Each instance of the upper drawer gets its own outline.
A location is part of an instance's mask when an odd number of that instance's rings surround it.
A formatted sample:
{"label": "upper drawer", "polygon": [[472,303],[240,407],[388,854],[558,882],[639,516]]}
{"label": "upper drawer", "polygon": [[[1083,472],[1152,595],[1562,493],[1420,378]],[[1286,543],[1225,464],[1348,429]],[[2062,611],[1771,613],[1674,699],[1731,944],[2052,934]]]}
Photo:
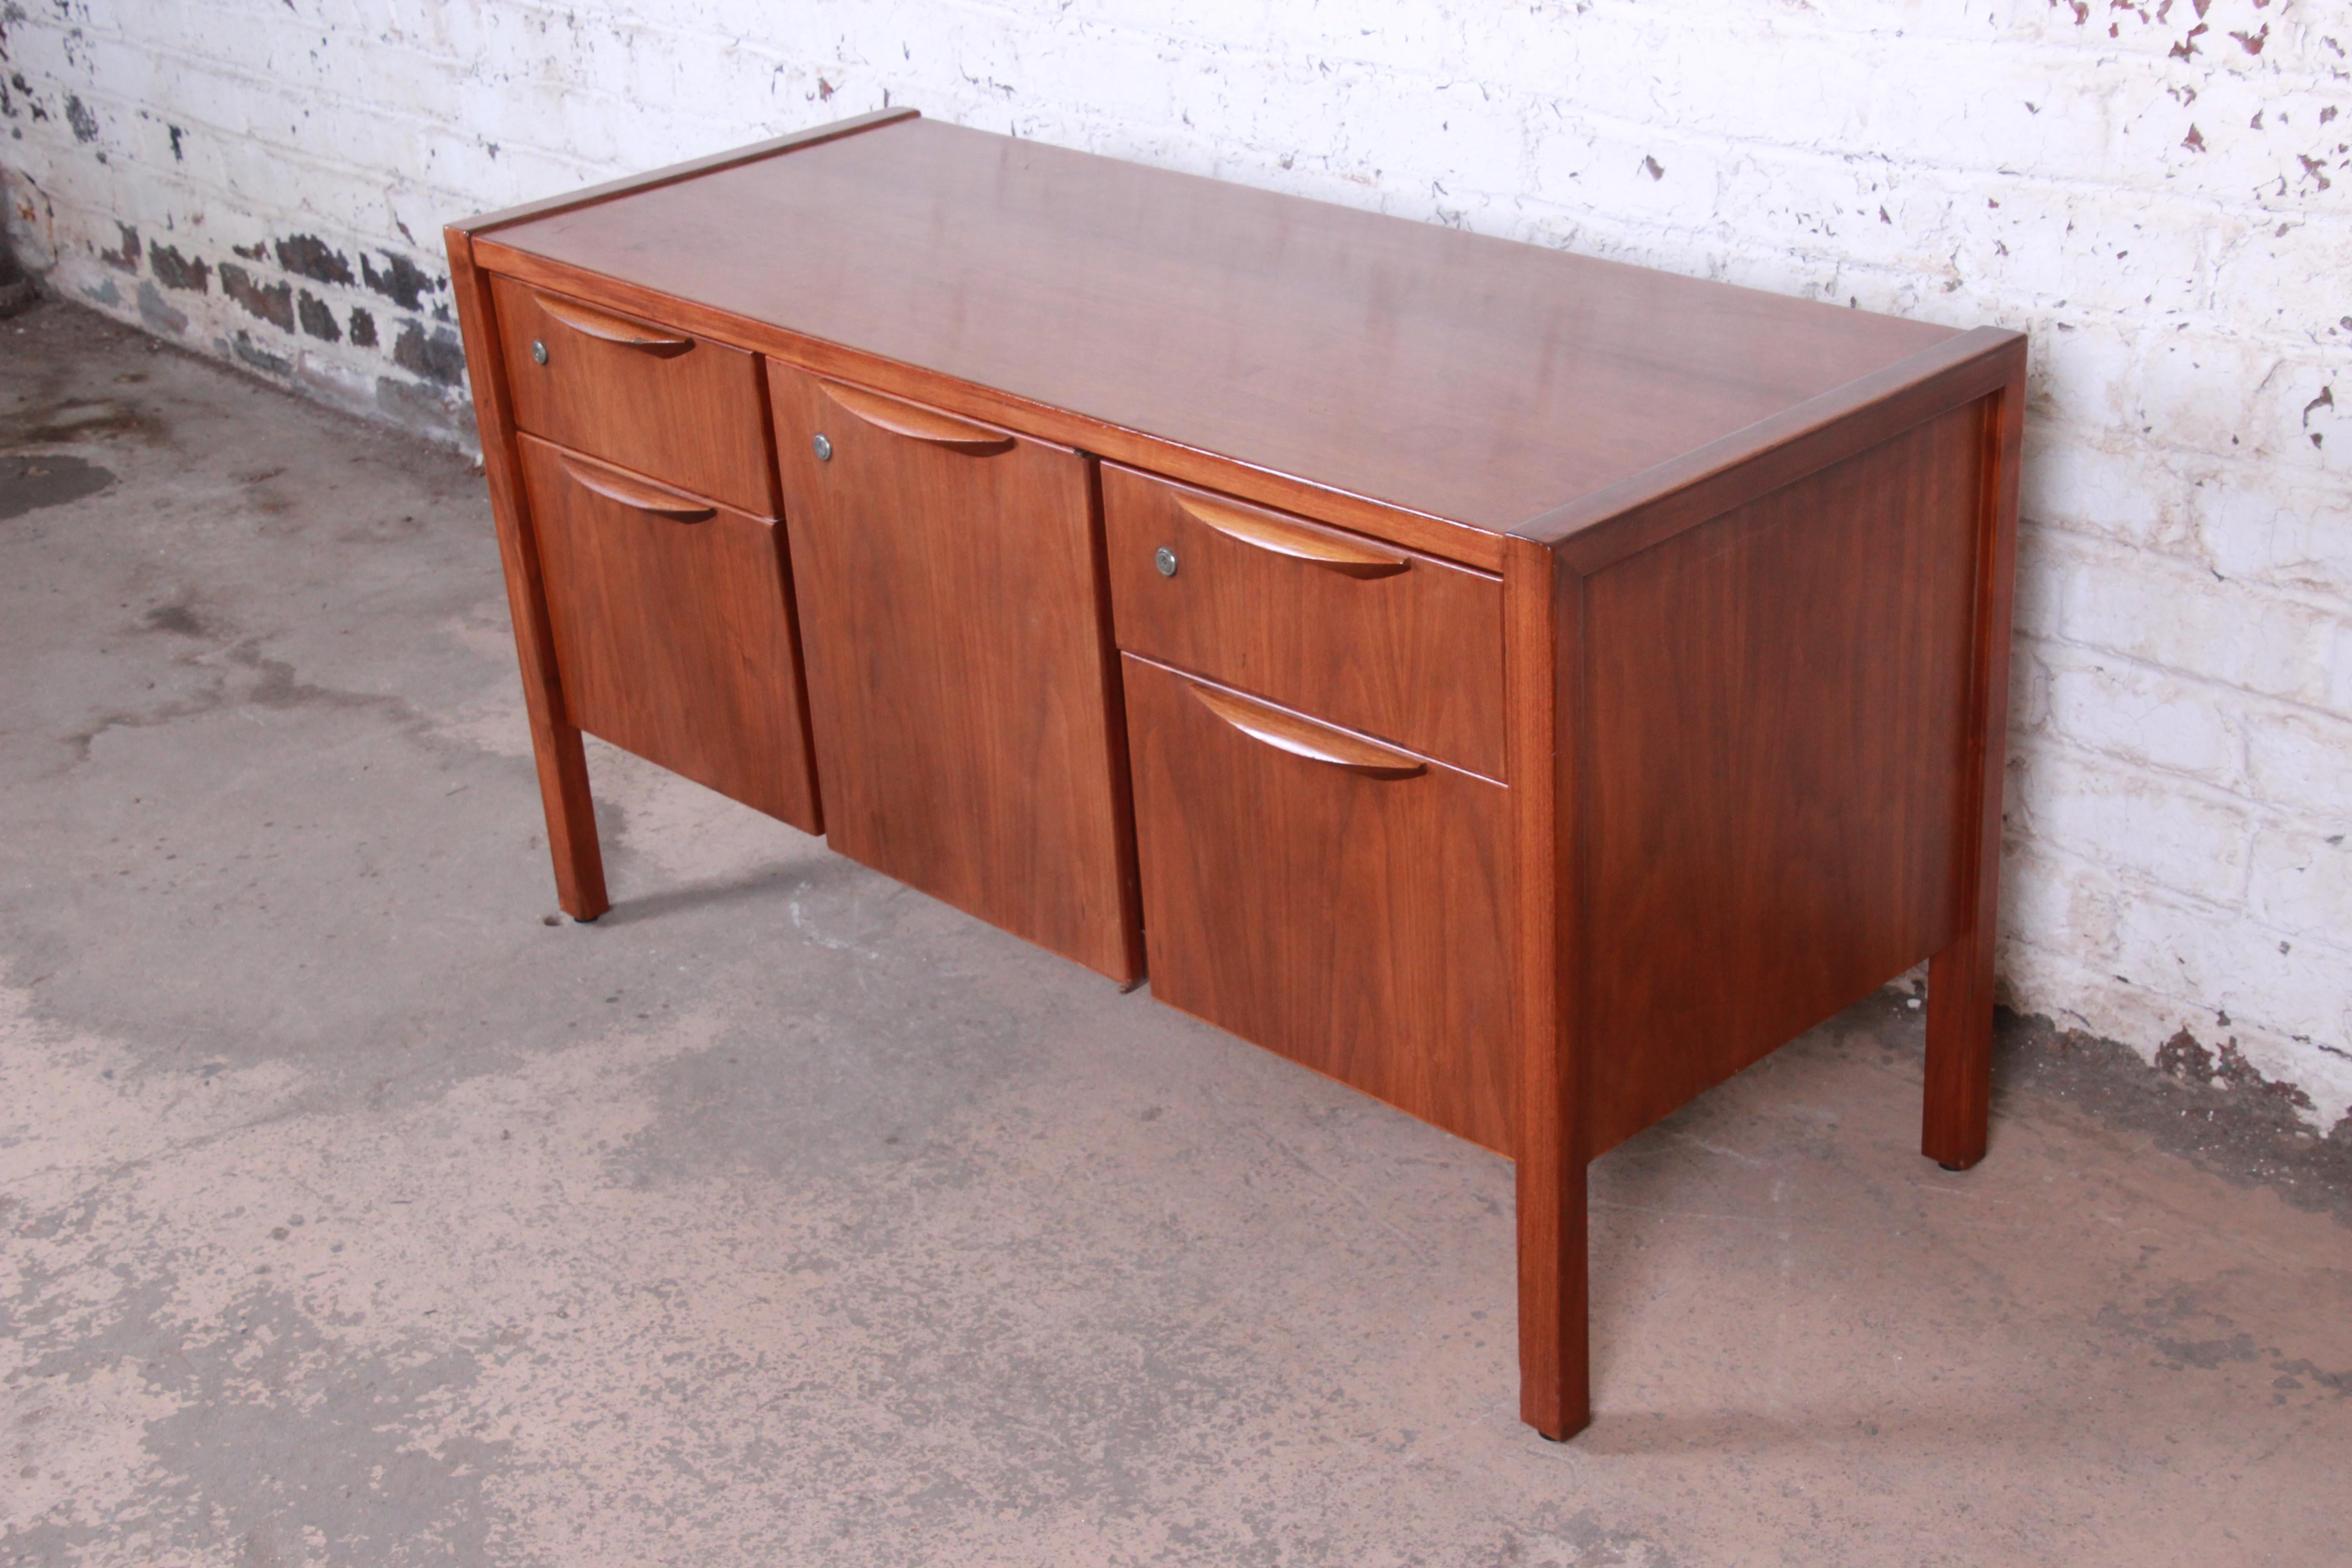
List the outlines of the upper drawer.
{"label": "upper drawer", "polygon": [[1131,651],[1366,732],[1492,779],[1504,778],[1505,743],[1501,579],[1354,533],[1326,528],[1105,463],[1102,468],[1108,568],[1117,643]]}
{"label": "upper drawer", "polygon": [[519,428],[764,517],[778,514],[755,354],[494,276],[492,300]]}

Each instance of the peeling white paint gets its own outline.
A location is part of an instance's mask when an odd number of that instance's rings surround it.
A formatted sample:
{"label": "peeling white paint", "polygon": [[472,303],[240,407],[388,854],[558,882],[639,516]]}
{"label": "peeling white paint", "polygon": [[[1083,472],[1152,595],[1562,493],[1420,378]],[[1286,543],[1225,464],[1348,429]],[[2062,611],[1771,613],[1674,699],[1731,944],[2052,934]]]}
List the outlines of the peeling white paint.
{"label": "peeling white paint", "polygon": [[67,1],[40,10],[0,5],[0,167],[12,239],[57,289],[338,403],[463,443],[437,229],[449,218],[895,101],[990,129],[1612,258],[1946,322],[2020,326],[2034,334],[2004,973],[2019,1005],[2152,1051],[2182,1026],[2305,1089],[2327,1122],[2352,1106],[2352,13],[2319,0],[2085,5],[2074,0],[1696,0],[1671,7],[1594,0],[1499,7],[1413,0],[1379,8],[918,0],[881,6],[683,0],[653,12],[545,5],[347,0]]}

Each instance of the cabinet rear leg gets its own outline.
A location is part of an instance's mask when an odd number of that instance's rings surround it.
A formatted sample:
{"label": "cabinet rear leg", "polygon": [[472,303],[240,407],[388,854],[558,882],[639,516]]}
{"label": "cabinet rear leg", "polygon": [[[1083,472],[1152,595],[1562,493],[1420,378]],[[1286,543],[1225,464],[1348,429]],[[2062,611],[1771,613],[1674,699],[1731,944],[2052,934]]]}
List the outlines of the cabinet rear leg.
{"label": "cabinet rear leg", "polygon": [[1967,934],[1931,960],[1926,1027],[1927,1037],[1922,1152],[1949,1171],[1969,1169],[1982,1158],[1988,1145],[1993,985],[1990,932]]}
{"label": "cabinet rear leg", "polygon": [[1961,827],[1964,928],[1958,939],[1930,960],[1922,1152],[1948,1170],[1966,1170],[1983,1158],[1988,1142],[1995,969],[2018,489],[2025,384],[2024,342],[2011,343],[2004,384],[1983,405],[1982,481],[1968,762],[1960,783],[1967,804]]}
{"label": "cabinet rear leg", "polygon": [[1517,1164],[1517,1199],[1521,1419],[1551,1440],[1564,1441],[1591,1424],[1587,1164],[1572,1149],[1523,1156]]}

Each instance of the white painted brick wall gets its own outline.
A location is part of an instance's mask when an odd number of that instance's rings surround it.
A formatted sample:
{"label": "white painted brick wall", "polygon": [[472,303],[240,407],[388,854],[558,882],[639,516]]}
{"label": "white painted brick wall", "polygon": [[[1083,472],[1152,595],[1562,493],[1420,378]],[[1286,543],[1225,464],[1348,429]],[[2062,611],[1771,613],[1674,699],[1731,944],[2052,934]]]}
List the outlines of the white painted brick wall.
{"label": "white painted brick wall", "polygon": [[459,0],[0,0],[0,168],[15,243],[59,290],[330,398],[462,442],[471,421],[458,395],[437,234],[446,219],[895,101],[987,128],[1552,246],[1955,324],[2004,323],[2034,334],[2002,970],[2019,1004],[2149,1051],[2181,1027],[2308,1091],[2323,1122],[2352,1110],[2352,0],[1564,0],[1498,7],[1469,0],[1307,5],[1241,0],[887,0],[781,6],[744,0],[566,5]]}

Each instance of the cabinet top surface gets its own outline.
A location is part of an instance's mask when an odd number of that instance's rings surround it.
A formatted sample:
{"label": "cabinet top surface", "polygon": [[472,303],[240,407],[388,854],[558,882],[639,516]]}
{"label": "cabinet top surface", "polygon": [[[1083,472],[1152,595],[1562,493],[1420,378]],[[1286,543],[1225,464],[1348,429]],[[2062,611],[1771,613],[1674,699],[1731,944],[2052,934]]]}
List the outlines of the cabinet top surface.
{"label": "cabinet top surface", "polygon": [[547,259],[1321,485],[1501,532],[1953,337],[1948,329],[1602,261],[918,119],[497,227],[497,242]]}

